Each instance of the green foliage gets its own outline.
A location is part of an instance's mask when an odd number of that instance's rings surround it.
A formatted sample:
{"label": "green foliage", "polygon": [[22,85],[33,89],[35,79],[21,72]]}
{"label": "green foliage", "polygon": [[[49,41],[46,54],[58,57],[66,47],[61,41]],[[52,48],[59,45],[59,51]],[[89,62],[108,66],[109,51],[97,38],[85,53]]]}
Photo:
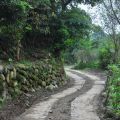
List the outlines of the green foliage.
{"label": "green foliage", "polygon": [[113,63],[112,58],[112,53],[109,48],[103,48],[101,49],[100,50],[99,56],[100,62],[100,67],[103,69],[107,69],[108,65],[112,63]]}
{"label": "green foliage", "polygon": [[109,65],[108,69],[109,69],[108,79],[106,91],[108,96],[107,99],[106,104],[107,106],[115,115],[120,116],[120,100],[119,102],[120,98],[120,66],[118,65],[112,64],[114,65]]}
{"label": "green foliage", "polygon": [[78,8],[73,8],[70,10],[66,10],[68,11],[63,14],[63,18],[65,22],[65,24],[68,28],[70,35],[71,38],[77,39],[87,37],[85,36],[89,35],[89,31],[91,26],[91,20],[89,16],[85,11],[81,10]]}
{"label": "green foliage", "polygon": [[76,69],[85,69],[86,68],[95,69],[99,68],[99,62],[95,61],[97,62],[89,62],[85,63],[81,62],[76,65],[75,68]]}
{"label": "green foliage", "polygon": [[17,63],[23,64],[27,66],[32,66],[33,65],[31,61],[27,60],[21,60]]}
{"label": "green foliage", "polygon": [[28,13],[27,15],[28,11],[33,7],[26,1],[20,0],[15,1],[13,0],[8,0],[6,3],[6,0],[3,0],[0,4],[1,8],[0,6],[0,38],[4,40],[5,37],[7,40],[7,42],[2,42],[1,45],[2,43],[4,48],[5,44],[8,48],[8,50],[4,50],[3,52],[8,55],[7,58],[11,57],[12,58],[16,59],[16,57],[19,58],[20,54],[21,45],[21,41],[24,35],[24,30],[25,32],[24,28],[26,25],[26,20]]}
{"label": "green foliage", "polygon": [[31,5],[26,1],[20,0],[13,1],[15,0],[8,0],[6,3],[6,0],[3,0],[0,4],[1,8],[0,6],[0,11],[3,11],[1,12],[0,13],[0,20],[1,18],[0,22],[0,26],[1,25],[5,24],[3,25],[14,23],[15,25],[16,21],[22,21],[20,20],[24,18],[23,17],[27,14],[27,12],[31,7],[32,9]]}
{"label": "green foliage", "polygon": [[[81,10],[78,8],[71,8],[73,9],[69,10],[63,14],[64,19],[64,23],[66,26],[69,33],[69,37],[65,40],[64,40],[65,42],[64,43],[67,49],[65,51],[63,55],[65,60],[65,62],[72,64],[70,63],[80,62],[77,60],[81,58],[77,58],[82,55],[78,54],[80,53],[80,50],[85,50],[87,45],[88,48],[88,46],[90,47],[89,43],[91,44],[89,40],[90,30],[91,32],[91,27],[92,25],[91,20],[89,16],[85,11]],[[69,61],[70,60],[72,61]]]}
{"label": "green foliage", "polygon": [[67,39],[69,36],[69,32],[67,27],[65,26],[61,26],[61,27],[58,31],[59,38],[60,37],[63,39]]}
{"label": "green foliage", "polygon": [[[85,36],[88,36],[89,32],[89,23],[91,23],[90,17],[83,11],[79,9],[72,6],[71,9],[67,9],[67,7],[66,6],[72,2],[80,3],[83,2],[88,4],[92,4],[98,1],[96,1],[90,0],[92,1],[82,1],[84,0],[76,1],[73,0],[69,1],[63,1],[65,2],[58,0],[59,1],[41,0],[36,0],[32,1],[24,0],[2,0],[0,4],[0,12],[1,10],[0,14],[0,38],[4,39],[5,37],[9,42],[7,46],[9,48],[11,48],[6,52],[7,51],[3,51],[7,54],[8,58],[10,57],[16,58],[14,57],[20,58],[21,49],[22,45],[25,47],[41,47],[41,46],[46,49],[49,49],[54,54],[58,54],[55,56],[59,56],[61,51],[64,50],[67,44],[66,40],[74,39],[75,40]],[[5,44],[7,43],[2,42]],[[7,52],[10,51],[9,53]]]}

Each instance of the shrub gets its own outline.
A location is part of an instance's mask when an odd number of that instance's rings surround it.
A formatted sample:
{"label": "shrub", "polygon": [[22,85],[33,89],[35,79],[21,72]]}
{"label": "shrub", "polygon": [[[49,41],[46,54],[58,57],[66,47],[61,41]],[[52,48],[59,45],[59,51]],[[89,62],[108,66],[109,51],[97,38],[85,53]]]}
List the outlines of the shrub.
{"label": "shrub", "polygon": [[106,91],[107,93],[106,105],[115,115],[120,116],[120,66],[118,65],[109,65],[108,70],[109,68],[109,71],[107,85]]}
{"label": "shrub", "polygon": [[108,66],[108,65],[112,63],[112,53],[109,48],[102,48],[99,52],[100,65],[102,69],[106,69]]}

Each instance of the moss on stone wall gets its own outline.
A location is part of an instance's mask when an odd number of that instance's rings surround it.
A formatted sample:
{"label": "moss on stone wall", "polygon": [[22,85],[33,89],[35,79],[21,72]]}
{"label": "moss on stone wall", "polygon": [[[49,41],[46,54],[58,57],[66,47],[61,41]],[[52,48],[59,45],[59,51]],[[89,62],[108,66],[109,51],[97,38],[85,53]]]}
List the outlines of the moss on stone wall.
{"label": "moss on stone wall", "polygon": [[66,78],[62,63],[57,61],[57,60],[51,57],[52,58],[46,59],[45,59],[38,61],[38,60],[34,62],[28,62],[31,64],[19,63],[13,64],[5,66],[4,67],[0,74],[0,95],[1,101],[3,101],[7,99],[15,98],[20,95],[29,92],[34,92],[39,89],[44,88],[44,89],[53,90],[54,88],[58,88],[58,87],[63,85],[67,83]]}

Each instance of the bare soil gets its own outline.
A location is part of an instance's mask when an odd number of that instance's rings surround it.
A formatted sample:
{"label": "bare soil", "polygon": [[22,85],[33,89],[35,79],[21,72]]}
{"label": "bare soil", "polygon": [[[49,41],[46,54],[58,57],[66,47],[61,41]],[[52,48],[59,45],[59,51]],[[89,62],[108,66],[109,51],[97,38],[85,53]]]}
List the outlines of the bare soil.
{"label": "bare soil", "polygon": [[71,118],[71,102],[77,97],[85,93],[91,89],[94,84],[94,83],[91,79],[86,76],[83,75],[76,72],[71,71],[73,72],[72,73],[76,74],[86,80],[85,83],[82,88],[75,93],[72,94],[61,99],[56,103],[55,104],[49,114],[47,118],[45,119],[48,120],[70,120]]}

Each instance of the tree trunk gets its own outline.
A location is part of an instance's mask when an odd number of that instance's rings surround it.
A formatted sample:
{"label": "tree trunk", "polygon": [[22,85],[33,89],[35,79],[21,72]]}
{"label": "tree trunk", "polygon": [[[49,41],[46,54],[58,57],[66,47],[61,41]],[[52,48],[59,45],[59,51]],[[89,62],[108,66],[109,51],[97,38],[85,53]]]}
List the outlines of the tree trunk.
{"label": "tree trunk", "polygon": [[17,61],[21,60],[20,59],[20,50],[21,46],[20,39],[17,43],[17,55],[16,53],[17,57]]}

